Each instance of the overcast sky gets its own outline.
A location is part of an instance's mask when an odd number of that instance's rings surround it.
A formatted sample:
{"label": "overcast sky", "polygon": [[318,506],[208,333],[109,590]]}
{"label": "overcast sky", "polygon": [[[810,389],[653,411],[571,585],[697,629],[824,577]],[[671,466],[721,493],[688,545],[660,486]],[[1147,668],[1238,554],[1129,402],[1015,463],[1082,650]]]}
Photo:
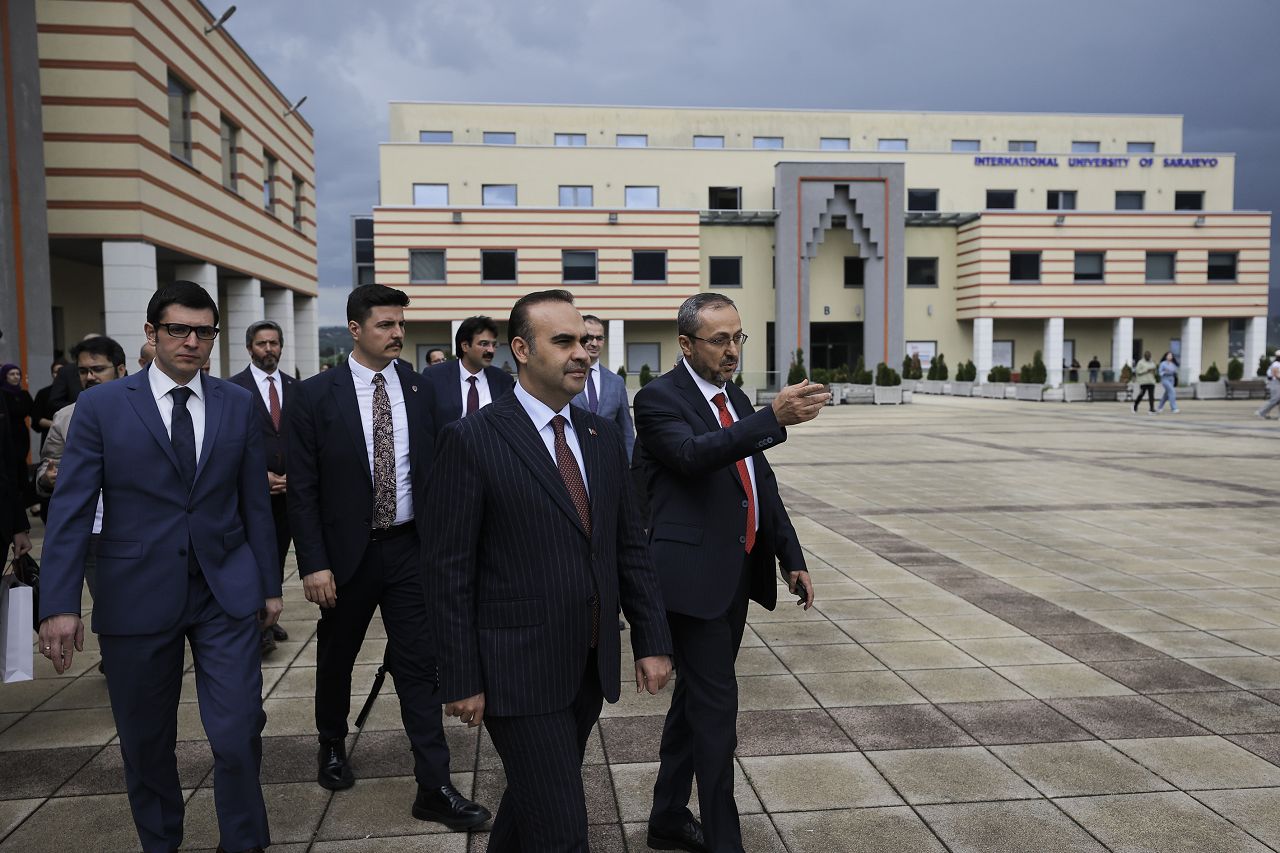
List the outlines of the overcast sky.
{"label": "overcast sky", "polygon": [[[340,323],[351,274],[349,215],[368,211],[377,201],[378,143],[387,139],[387,102],[396,99],[851,109],[1170,113],[1183,114],[1185,151],[1237,153],[1236,208],[1272,210],[1280,207],[1280,5],[1276,0],[923,0],[792,0],[631,0],[470,0],[446,3],[418,0],[241,0],[227,28],[289,98],[309,97],[301,112],[316,131],[319,239],[322,324]],[[215,16],[223,12],[223,0],[204,0]]]}

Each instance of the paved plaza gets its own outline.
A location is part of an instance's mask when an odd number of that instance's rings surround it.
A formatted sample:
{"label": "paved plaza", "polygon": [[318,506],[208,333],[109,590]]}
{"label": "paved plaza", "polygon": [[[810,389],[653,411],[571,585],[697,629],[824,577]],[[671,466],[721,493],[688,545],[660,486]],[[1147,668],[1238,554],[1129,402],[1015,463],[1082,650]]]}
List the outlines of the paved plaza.
{"label": "paved plaza", "polygon": [[[816,581],[818,608],[804,614],[786,594],[773,614],[754,607],[739,660],[740,704],[737,795],[748,851],[945,851],[1259,851],[1280,850],[1280,426],[1251,416],[1257,402],[1186,402],[1181,415],[1133,415],[1125,404],[1043,404],[919,397],[908,407],[833,407],[770,453]],[[315,619],[295,575],[286,582],[285,642],[264,664],[266,707],[263,777],[277,851],[484,851],[486,836],[449,834],[409,816],[414,790],[409,749],[389,683],[364,730],[348,741],[358,785],[335,794],[316,786],[313,714]],[[37,681],[0,687],[0,851],[136,850],[106,690],[92,636],[72,672],[58,678],[39,656]],[[595,851],[641,851],[667,694],[641,698],[624,686],[623,700],[606,710],[588,749],[584,774]],[[216,846],[211,765],[189,672],[179,716],[179,765],[188,794],[187,850]],[[494,809],[502,788],[502,771],[488,737],[448,721],[456,785]],[[383,631],[375,621],[355,675],[355,715],[382,656]]]}

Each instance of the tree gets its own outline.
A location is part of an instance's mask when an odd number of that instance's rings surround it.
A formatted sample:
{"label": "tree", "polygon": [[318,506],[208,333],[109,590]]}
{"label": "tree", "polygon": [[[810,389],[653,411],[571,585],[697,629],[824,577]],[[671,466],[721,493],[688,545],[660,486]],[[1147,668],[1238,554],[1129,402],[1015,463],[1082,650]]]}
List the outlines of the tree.
{"label": "tree", "polygon": [[931,362],[930,371],[934,373],[937,380],[944,381],[948,379],[949,371],[942,353],[938,353]]}
{"label": "tree", "polygon": [[805,370],[803,349],[799,348],[795,350],[793,359],[788,372],[787,383],[789,385],[797,384],[807,378],[807,371]]}
{"label": "tree", "polygon": [[1221,379],[1221,375],[1215,360],[1206,372],[1199,377],[1202,382],[1216,382]]}
{"label": "tree", "polygon": [[1233,358],[1228,362],[1227,379],[1233,381],[1238,381],[1243,378],[1244,366],[1242,361],[1237,358]]}
{"label": "tree", "polygon": [[653,375],[649,366],[646,362],[641,368],[639,375],[639,379],[641,387],[645,386],[653,379]]}
{"label": "tree", "polygon": [[868,385],[872,384],[872,376],[865,366],[865,361],[864,357],[860,355],[850,378],[851,384]]}
{"label": "tree", "polygon": [[617,371],[617,375],[625,380],[628,374],[626,370],[625,365],[620,365]]}

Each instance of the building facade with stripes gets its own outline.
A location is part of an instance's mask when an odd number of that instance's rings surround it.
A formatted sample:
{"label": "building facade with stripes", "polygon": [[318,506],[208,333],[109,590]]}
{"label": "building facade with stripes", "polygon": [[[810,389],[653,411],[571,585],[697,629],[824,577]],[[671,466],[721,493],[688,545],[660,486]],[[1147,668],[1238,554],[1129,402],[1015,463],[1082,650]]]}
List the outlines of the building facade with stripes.
{"label": "building facade with stripes", "polygon": [[87,333],[104,332],[122,343],[132,359],[143,342],[145,306],[157,287],[175,279],[191,279],[206,288],[219,303],[223,332],[211,358],[213,374],[227,377],[246,364],[242,335],[250,322],[266,318],[281,324],[286,344],[281,369],[308,375],[318,371],[315,158],[313,131],[282,93],[198,0],[36,0],[35,9],[43,159],[49,254],[49,297],[54,347],[66,350]]}
{"label": "building facade with stripes", "polygon": [[810,367],[901,365],[904,355],[944,353],[952,366],[972,358],[982,377],[996,363],[1017,369],[1041,350],[1054,385],[1074,359],[1118,370],[1144,349],[1176,351],[1187,379],[1234,355],[1253,365],[1265,347],[1271,215],[1234,209],[1234,155],[1183,152],[1180,116],[872,112],[395,102],[390,105],[390,139],[380,150],[380,199],[363,239],[365,263],[355,273],[410,292],[410,340],[420,352],[451,341],[451,325],[476,312],[503,319],[518,296],[535,288],[568,287],[582,310],[607,320],[609,368],[666,370],[678,356],[674,319],[680,301],[700,290],[721,290],[739,304],[748,336],[742,361],[746,385],[774,386],[800,348]]}

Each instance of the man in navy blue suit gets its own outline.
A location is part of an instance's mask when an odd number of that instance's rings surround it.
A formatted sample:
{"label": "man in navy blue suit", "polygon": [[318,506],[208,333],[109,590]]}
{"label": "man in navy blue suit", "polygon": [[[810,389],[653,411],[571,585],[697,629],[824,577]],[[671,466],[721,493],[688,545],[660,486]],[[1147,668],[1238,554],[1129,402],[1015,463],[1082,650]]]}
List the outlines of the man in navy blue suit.
{"label": "man in navy blue suit", "polygon": [[447,712],[474,727],[484,723],[504,764],[507,785],[488,844],[490,853],[531,850],[547,853],[587,852],[587,817],[580,769],[585,745],[605,700],[616,702],[620,692],[620,636],[612,621],[620,603],[630,622],[636,689],[656,694],[670,677],[670,642],[656,577],[636,514],[621,437],[611,422],[568,404],[584,385],[588,359],[584,349],[585,327],[566,290],[527,294],[513,308],[507,331],[520,372],[515,392],[443,430],[426,501],[433,509],[424,539],[423,568],[438,646],[442,694]]}
{"label": "man in navy blue suit", "polygon": [[584,315],[583,319],[587,330],[587,342],[585,348],[590,360],[584,391],[575,396],[572,403],[614,422],[618,427],[624,441],[628,459],[632,458],[635,434],[625,380],[600,364],[600,356],[606,341],[604,322],[596,315]]}
{"label": "man in navy blue suit", "polygon": [[491,365],[496,352],[498,327],[490,317],[474,316],[462,321],[455,336],[456,360],[440,362],[424,369],[423,374],[432,386],[435,402],[434,417],[436,430],[442,429],[447,424],[474,413],[512,390],[514,382],[509,373]]}
{"label": "man in navy blue suit", "polygon": [[215,803],[222,851],[260,850],[270,843],[265,805],[259,780],[263,713],[259,645],[260,624],[273,625],[283,609],[261,442],[255,422],[252,396],[244,389],[200,373],[218,334],[218,308],[209,294],[196,283],[179,281],[157,291],[148,304],[145,333],[156,345],[155,362],[140,374],[87,389],[78,398],[50,516],[43,552],[40,645],[60,674],[84,646],[80,604],[84,565],[100,491],[104,519],[97,547],[98,590],[93,613],[122,752],[129,799],[142,847],[147,853],[176,850],[182,842],[184,803],[174,754],[186,643],[191,645],[202,721],[214,756]]}

